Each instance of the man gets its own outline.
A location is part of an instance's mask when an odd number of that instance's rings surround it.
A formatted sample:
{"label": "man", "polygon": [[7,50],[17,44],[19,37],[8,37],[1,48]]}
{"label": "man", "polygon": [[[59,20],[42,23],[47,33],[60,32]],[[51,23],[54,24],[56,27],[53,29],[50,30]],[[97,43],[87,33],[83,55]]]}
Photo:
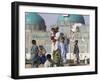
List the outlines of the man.
{"label": "man", "polygon": [[56,32],[54,40],[55,39],[56,40],[55,45],[55,50],[59,49],[60,37],[61,32],[60,34],[59,29],[60,28],[57,28],[59,27],[55,28],[55,32]]}
{"label": "man", "polygon": [[65,42],[65,38],[63,37],[61,37],[60,42],[61,55],[61,59],[63,64],[66,64],[67,59],[66,61],[67,48],[67,44]]}
{"label": "man", "polygon": [[58,26],[56,29],[55,27],[55,32],[56,32],[55,36],[54,40],[55,38],[55,44],[53,54],[53,61],[55,62],[56,66],[60,66],[61,55],[60,50],[60,34]]}

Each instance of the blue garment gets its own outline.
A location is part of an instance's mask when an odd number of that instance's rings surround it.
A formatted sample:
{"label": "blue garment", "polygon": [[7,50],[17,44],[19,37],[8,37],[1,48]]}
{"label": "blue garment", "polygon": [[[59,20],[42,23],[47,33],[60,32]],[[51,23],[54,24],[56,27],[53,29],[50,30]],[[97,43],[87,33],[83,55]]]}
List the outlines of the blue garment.
{"label": "blue garment", "polygon": [[67,62],[67,56],[66,58],[68,51],[68,46],[66,38],[64,42],[60,42],[60,48],[61,54],[61,58],[64,64],[65,63]]}
{"label": "blue garment", "polygon": [[37,67],[38,61],[38,46],[33,44],[31,48],[31,57],[32,63],[32,67],[35,67],[33,68]]}
{"label": "blue garment", "polygon": [[38,53],[38,46],[36,45],[32,45],[31,50],[31,54],[33,54],[37,55]]}
{"label": "blue garment", "polygon": [[38,56],[39,65],[40,64],[44,64],[46,60],[46,58],[43,54],[43,56]]}

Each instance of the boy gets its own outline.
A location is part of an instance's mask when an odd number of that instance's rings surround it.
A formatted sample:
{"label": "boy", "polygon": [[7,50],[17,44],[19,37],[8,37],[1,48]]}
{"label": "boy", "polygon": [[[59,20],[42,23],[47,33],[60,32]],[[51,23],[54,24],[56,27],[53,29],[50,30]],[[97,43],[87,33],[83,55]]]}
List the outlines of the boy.
{"label": "boy", "polygon": [[31,54],[32,63],[32,67],[37,67],[38,65],[38,59],[37,61],[38,55],[38,46],[36,44],[36,40],[32,40],[32,41]]}
{"label": "boy", "polygon": [[54,63],[52,59],[51,60],[51,55],[49,54],[47,54],[46,59],[47,57],[46,63],[45,61],[44,67],[53,67]]}
{"label": "boy", "polygon": [[51,28],[50,34],[51,44],[52,42],[51,46],[52,44],[51,48],[51,52],[52,54],[55,46],[55,44],[56,40],[54,39],[56,32],[55,33],[55,28]]}
{"label": "boy", "polygon": [[51,28],[50,35],[51,40],[54,40],[55,34],[55,29],[53,28]]}
{"label": "boy", "polygon": [[78,40],[75,40],[74,51],[73,50],[74,55],[75,59],[74,57],[74,62],[75,64],[79,64],[79,49],[78,44]]}
{"label": "boy", "polygon": [[84,64],[88,64],[88,59],[86,55],[84,58]]}

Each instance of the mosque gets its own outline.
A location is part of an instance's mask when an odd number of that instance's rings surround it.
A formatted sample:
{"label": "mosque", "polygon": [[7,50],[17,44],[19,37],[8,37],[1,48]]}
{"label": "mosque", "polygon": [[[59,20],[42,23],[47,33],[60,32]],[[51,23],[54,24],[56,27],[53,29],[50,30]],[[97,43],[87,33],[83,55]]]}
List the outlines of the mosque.
{"label": "mosque", "polygon": [[43,45],[47,51],[47,53],[51,53],[51,46],[50,35],[50,31],[51,27],[57,27],[57,26],[59,27],[59,31],[64,33],[64,34],[70,41],[69,45],[69,49],[67,50],[69,50],[67,56],[68,54],[68,59],[72,59],[73,57],[73,50],[74,40],[78,39],[79,43],[78,46],[79,44],[80,54],[80,58],[83,59],[84,59],[84,56],[87,56],[89,59],[89,25],[85,24],[85,21],[83,16],[81,15],[76,15],[72,14],[66,15],[62,15],[58,16],[57,21],[56,23],[47,28],[45,22],[45,21],[38,13],[30,12],[26,12],[25,15],[25,40],[26,38],[25,43],[25,50],[26,54],[30,54],[30,50],[32,45],[31,43],[32,39],[36,40],[38,46],[39,45]]}

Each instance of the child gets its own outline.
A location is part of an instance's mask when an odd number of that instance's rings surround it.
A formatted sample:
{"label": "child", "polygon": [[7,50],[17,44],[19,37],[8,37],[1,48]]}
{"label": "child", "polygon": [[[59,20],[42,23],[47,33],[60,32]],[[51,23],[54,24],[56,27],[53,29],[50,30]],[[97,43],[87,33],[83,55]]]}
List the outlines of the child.
{"label": "child", "polygon": [[45,56],[46,52],[45,48],[41,45],[39,47],[38,57],[39,65],[42,66],[43,66],[43,65],[45,62],[46,61],[46,57]]}
{"label": "child", "polygon": [[53,67],[54,63],[52,59],[51,60],[51,55],[49,54],[47,54],[47,59],[44,65],[44,67]]}
{"label": "child", "polygon": [[61,37],[60,43],[61,55],[61,59],[64,65],[66,63],[66,59],[67,47],[65,43],[65,38],[63,37]]}
{"label": "child", "polygon": [[75,40],[74,51],[73,50],[74,55],[75,59],[74,57],[74,62],[75,64],[79,64],[79,49],[78,44],[78,40]]}
{"label": "child", "polygon": [[31,57],[32,60],[32,67],[37,67],[38,61],[37,62],[38,54],[38,46],[36,44],[36,40],[32,40],[32,41],[31,54],[32,59]]}
{"label": "child", "polygon": [[50,34],[51,44],[52,42],[51,46],[52,44],[51,48],[51,52],[52,54],[55,46],[55,42],[56,40],[54,38],[56,33],[55,32],[55,28],[51,28]]}
{"label": "child", "polygon": [[50,35],[51,40],[54,40],[55,34],[55,29],[53,28],[51,28]]}
{"label": "child", "polygon": [[88,59],[86,55],[84,58],[84,64],[88,64]]}

